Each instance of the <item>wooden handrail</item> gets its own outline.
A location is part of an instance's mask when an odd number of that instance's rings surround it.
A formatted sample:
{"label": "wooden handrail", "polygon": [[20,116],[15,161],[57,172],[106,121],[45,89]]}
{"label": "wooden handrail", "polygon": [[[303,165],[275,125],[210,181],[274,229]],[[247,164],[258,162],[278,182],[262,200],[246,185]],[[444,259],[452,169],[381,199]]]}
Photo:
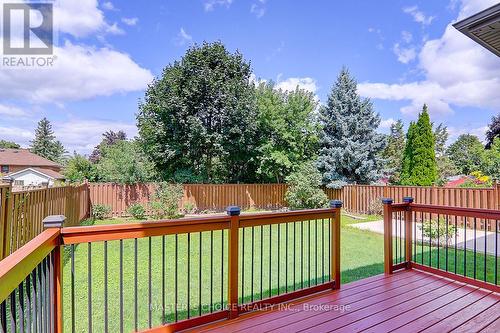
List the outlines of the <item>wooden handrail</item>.
{"label": "wooden handrail", "polygon": [[60,228],[52,228],[44,231],[12,254],[1,261],[0,262],[0,302],[6,299],[10,294],[33,270],[50,252],[59,245]]}
{"label": "wooden handrail", "polygon": [[444,215],[448,215],[468,217],[472,217],[485,219],[500,220],[500,210],[479,209],[475,208],[450,207],[446,206],[432,205],[420,204],[411,203],[409,208],[413,211],[438,214]]}

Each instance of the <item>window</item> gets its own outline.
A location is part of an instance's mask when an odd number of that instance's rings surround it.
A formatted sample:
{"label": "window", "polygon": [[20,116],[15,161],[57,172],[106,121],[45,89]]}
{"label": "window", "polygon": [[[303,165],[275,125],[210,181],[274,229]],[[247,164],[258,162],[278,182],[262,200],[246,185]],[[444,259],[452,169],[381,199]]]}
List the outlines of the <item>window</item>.
{"label": "window", "polygon": [[24,180],[15,180],[14,183],[14,185],[19,186],[24,186]]}
{"label": "window", "polygon": [[1,168],[1,173],[9,173],[9,166],[7,165],[2,165]]}

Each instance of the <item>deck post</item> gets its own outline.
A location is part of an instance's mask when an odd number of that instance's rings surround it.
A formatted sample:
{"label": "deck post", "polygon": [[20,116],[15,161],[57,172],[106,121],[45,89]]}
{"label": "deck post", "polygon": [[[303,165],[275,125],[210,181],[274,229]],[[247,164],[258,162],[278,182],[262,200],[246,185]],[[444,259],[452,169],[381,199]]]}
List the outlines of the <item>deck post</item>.
{"label": "deck post", "polygon": [[[53,332],[59,333],[63,333],[63,309],[62,298],[63,276],[62,272],[63,268],[63,262],[61,256],[61,247],[58,243],[53,250],[52,266],[53,270],[52,275],[53,286],[51,287],[52,295],[50,296],[52,309],[52,318],[49,318]],[[62,228],[66,219],[66,217],[62,215],[52,215],[47,217],[42,221],[44,229],[51,228]]]}
{"label": "deck post", "polygon": [[406,265],[406,269],[411,269],[412,257],[412,230],[413,225],[412,216],[411,203],[413,203],[413,197],[404,197],[403,202],[407,204],[407,207],[404,215],[405,223],[405,250],[406,258],[405,256]]}
{"label": "deck post", "polygon": [[238,264],[239,253],[238,255],[239,245],[239,222],[240,208],[237,206],[229,206],[226,211],[230,218],[230,225],[228,241],[228,266],[229,264],[228,273],[229,274],[228,281],[228,297],[229,319],[236,318],[238,315],[238,275],[239,271]]}
{"label": "deck post", "polygon": [[330,203],[330,207],[333,211],[333,215],[331,219],[331,258],[332,262],[331,267],[331,276],[334,283],[334,289],[340,289],[341,280],[340,265],[340,236],[341,214],[342,201],[338,200],[331,200]]}
{"label": "deck post", "polygon": [[393,250],[392,237],[393,239],[392,230],[392,207],[393,200],[390,198],[383,198],[382,201],[383,205],[384,221],[384,274],[392,274],[393,258]]}
{"label": "deck post", "polygon": [[10,232],[13,207],[12,186],[12,182],[10,182],[9,185],[0,188],[0,248],[0,261],[6,257],[10,254],[10,242],[11,238]]}

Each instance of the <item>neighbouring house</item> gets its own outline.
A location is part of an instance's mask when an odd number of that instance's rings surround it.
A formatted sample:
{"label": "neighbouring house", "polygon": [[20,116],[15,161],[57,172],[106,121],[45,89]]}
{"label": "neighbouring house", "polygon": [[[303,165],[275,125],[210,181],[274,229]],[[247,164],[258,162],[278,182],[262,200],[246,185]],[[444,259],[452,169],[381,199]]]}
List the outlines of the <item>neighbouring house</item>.
{"label": "neighbouring house", "polygon": [[14,186],[23,187],[34,187],[44,185],[52,186],[58,181],[64,181],[65,177],[61,173],[62,166],[54,162],[32,153],[26,149],[0,149],[0,172],[2,180],[12,181]]}

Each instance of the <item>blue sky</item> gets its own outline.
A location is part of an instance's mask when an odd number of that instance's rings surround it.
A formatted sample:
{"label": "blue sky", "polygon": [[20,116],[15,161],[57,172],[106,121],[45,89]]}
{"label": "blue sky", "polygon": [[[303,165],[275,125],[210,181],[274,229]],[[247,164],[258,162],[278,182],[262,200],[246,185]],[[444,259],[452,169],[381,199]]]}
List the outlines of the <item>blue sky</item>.
{"label": "blue sky", "polygon": [[423,103],[428,102],[433,122],[448,124],[452,138],[467,132],[482,136],[490,118],[500,110],[500,59],[469,40],[451,27],[450,23],[493,5],[496,1],[489,0],[415,1],[305,1],[261,0],[125,1],[61,0],[55,2],[54,18],[58,33],[55,67],[43,69],[10,69],[0,66],[0,139],[10,139],[27,146],[37,121],[44,115],[53,122],[56,134],[69,150],[87,153],[99,142],[102,131],[123,129],[131,136],[136,135],[135,116],[138,102],[143,96],[145,87],[167,64],[179,59],[192,43],[220,40],[232,51],[239,49],[251,64],[256,78],[276,81],[282,89],[293,89],[297,84],[315,93],[321,102],[325,102],[330,88],[342,66],[346,64],[358,81],[360,94],[372,99],[383,120],[380,131],[386,132],[391,121],[401,118],[407,123],[415,118]]}

